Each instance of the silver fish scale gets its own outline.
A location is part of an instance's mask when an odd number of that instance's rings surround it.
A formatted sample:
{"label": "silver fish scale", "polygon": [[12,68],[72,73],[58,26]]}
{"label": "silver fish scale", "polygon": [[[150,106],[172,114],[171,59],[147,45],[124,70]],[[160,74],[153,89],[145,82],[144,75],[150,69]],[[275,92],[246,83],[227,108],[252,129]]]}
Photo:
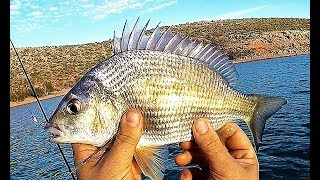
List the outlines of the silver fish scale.
{"label": "silver fish scale", "polygon": [[[96,77],[106,86],[111,87],[112,91],[120,93],[119,100],[125,103],[124,107],[130,107],[142,109],[144,118],[145,118],[143,135],[140,141],[140,145],[161,145],[191,140],[192,136],[191,129],[194,120],[201,117],[205,117],[209,119],[212,126],[216,130],[220,128],[228,121],[247,118],[252,114],[255,103],[252,99],[228,87],[228,85],[221,76],[204,65],[193,59],[177,55],[155,51],[141,50],[135,50],[118,54],[112,57],[95,68]],[[243,105],[250,108],[241,108]]]}

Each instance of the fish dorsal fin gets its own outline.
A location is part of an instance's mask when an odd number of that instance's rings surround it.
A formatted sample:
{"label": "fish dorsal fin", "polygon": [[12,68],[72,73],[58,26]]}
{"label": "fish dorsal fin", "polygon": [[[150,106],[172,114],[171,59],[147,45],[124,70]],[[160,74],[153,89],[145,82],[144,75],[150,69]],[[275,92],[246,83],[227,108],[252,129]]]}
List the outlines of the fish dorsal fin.
{"label": "fish dorsal fin", "polygon": [[144,27],[139,25],[139,17],[130,33],[128,29],[127,21],[126,20],[122,33],[122,37],[118,38],[114,36],[113,43],[113,51],[114,55],[119,53],[128,51],[133,50],[148,50],[159,51],[183,56],[191,58],[196,60],[204,64],[212,70],[216,71],[218,73],[232,86],[237,78],[237,73],[234,65],[232,62],[224,52],[220,50],[215,46],[210,44],[204,44],[200,42],[196,41],[192,41],[187,37],[182,37],[178,34],[173,34],[168,28],[165,32],[161,32],[159,24],[155,27],[150,35],[145,35],[145,34],[149,20]]}
{"label": "fish dorsal fin", "polygon": [[165,160],[167,159],[168,155],[168,149],[166,145],[162,145],[164,146],[139,146],[136,148],[136,152],[134,156],[136,161],[144,175],[148,176],[149,177],[153,180],[162,180],[164,176],[165,166]]}

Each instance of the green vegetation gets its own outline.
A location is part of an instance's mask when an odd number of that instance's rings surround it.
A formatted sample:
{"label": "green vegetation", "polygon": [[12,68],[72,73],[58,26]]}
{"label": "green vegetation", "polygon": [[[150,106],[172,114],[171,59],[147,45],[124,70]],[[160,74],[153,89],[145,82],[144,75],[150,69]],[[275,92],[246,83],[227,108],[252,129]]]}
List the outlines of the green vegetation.
{"label": "green vegetation", "polygon": [[[229,57],[235,61],[264,58],[275,56],[302,54],[309,52],[310,38],[310,19],[284,18],[262,18],[260,19],[244,19],[232,20],[204,21],[175,25],[170,28],[173,32],[178,33],[182,36],[187,36],[191,39],[200,41],[204,43],[211,43],[216,45],[225,51]],[[34,47],[18,48],[17,50],[34,85],[38,96],[48,95],[50,93],[71,87],[80,77],[95,65],[104,60],[112,54],[111,45],[111,40],[101,42],[76,45],[56,46]],[[18,64],[13,50],[10,50],[10,101],[20,101],[33,95],[29,88],[24,76]],[[163,31],[169,28],[165,26],[160,28]]]}

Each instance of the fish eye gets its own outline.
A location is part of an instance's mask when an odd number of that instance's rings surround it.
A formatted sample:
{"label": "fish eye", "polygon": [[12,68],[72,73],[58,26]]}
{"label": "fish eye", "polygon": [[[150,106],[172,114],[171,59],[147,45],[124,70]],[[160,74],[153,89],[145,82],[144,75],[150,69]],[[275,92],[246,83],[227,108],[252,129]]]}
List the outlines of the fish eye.
{"label": "fish eye", "polygon": [[77,99],[71,99],[68,103],[66,108],[68,113],[72,115],[75,115],[79,113],[81,108],[81,102]]}

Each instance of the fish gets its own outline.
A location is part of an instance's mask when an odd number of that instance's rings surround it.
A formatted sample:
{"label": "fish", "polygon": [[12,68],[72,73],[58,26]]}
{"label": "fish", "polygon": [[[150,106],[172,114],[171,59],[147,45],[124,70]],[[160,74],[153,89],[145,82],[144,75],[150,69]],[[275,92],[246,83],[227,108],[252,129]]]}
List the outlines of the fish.
{"label": "fish", "polygon": [[140,110],[144,118],[143,132],[136,149],[134,157],[144,175],[154,179],[163,179],[165,169],[164,163],[168,154],[168,145],[180,142],[193,140],[191,127],[194,121],[200,117],[207,118],[214,129],[218,130],[228,122],[243,120],[248,126],[253,137],[254,145],[257,149],[262,140],[262,136],[267,119],[279,110],[288,102],[285,98],[268,96],[256,94],[244,94],[237,90],[235,86],[238,74],[234,65],[227,55],[217,46],[200,42],[171,32],[170,28],[164,31],[160,30],[159,24],[147,35],[147,29],[150,19],[141,27],[139,17],[130,31],[127,21],[125,21],[121,37],[117,38],[114,32],[113,41],[113,54],[93,67],[82,76],[62,99],[45,128],[53,134],[50,141],[56,143],[82,143],[100,147],[110,142],[117,135],[121,118],[128,109],[135,108]]}

